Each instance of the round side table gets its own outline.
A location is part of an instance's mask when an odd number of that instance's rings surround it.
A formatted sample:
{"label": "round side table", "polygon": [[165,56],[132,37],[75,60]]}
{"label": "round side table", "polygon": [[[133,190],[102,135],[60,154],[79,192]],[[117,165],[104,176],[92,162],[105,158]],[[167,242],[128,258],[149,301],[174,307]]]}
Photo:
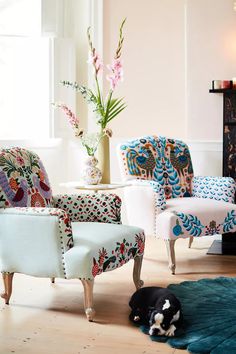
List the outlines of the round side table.
{"label": "round side table", "polygon": [[93,191],[96,193],[100,191],[105,191],[117,189],[126,187],[130,185],[129,183],[116,183],[104,184],[90,185],[74,181],[76,182],[72,182],[60,183],[60,186],[68,188],[73,188],[81,190],[92,191]]}

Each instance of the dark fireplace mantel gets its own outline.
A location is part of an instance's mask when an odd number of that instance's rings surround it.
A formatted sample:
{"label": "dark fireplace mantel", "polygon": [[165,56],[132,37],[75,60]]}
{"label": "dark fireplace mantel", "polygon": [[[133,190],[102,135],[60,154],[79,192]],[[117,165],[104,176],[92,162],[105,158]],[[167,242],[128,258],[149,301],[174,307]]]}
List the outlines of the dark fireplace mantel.
{"label": "dark fireplace mantel", "polygon": [[[231,177],[236,181],[236,89],[212,89],[208,91],[211,93],[219,93],[223,94],[223,168],[222,175],[225,177]],[[208,254],[236,255],[236,233],[229,233],[222,236],[222,241],[218,240],[215,240],[209,249],[207,253]]]}

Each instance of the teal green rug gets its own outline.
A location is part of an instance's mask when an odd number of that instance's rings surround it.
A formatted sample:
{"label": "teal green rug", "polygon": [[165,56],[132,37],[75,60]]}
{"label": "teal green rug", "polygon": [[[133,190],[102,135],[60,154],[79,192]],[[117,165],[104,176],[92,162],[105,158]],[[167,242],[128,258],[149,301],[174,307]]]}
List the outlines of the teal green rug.
{"label": "teal green rug", "polygon": [[[182,305],[184,321],[183,329],[176,333],[176,337],[149,336],[154,341],[168,343],[171,347],[179,349],[185,349],[194,354],[236,354],[236,278],[219,277],[215,279],[202,279],[198,281],[186,281],[179,284],[172,284],[167,287],[179,298]],[[148,329],[142,326],[141,330],[148,335]]]}

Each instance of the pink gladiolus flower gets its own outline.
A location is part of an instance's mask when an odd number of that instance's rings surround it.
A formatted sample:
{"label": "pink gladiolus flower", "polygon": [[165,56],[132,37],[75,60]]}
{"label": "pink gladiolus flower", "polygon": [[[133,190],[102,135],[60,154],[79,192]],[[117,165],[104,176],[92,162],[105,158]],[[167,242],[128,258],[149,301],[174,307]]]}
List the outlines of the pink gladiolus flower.
{"label": "pink gladiolus flower", "polygon": [[59,104],[58,107],[62,109],[64,111],[68,118],[69,123],[70,123],[73,128],[77,129],[79,125],[79,120],[77,116],[76,118],[76,115],[64,104]]}
{"label": "pink gladiolus flower", "polygon": [[94,47],[93,52],[94,53],[90,53],[90,57],[88,61],[90,63],[92,63],[95,69],[96,75],[99,74],[97,73],[103,69],[103,64],[101,59],[95,49]]}
{"label": "pink gladiolus flower", "polygon": [[121,60],[119,58],[115,58],[117,59],[114,59],[112,65],[109,65],[107,66],[108,68],[111,72],[111,74],[107,76],[108,81],[110,81],[111,89],[112,90],[114,91],[115,87],[117,86],[118,82],[123,80],[123,69]]}

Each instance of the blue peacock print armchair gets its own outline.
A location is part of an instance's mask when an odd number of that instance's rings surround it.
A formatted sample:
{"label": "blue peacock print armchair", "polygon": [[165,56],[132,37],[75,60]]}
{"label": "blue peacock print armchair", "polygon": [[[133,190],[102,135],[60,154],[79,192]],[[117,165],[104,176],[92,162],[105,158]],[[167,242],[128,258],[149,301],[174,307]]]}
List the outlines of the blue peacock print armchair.
{"label": "blue peacock print armchair", "polygon": [[114,270],[134,258],[134,265],[133,278],[136,288],[141,287],[143,283],[140,277],[145,238],[143,230],[138,227],[121,225],[120,215],[121,201],[119,197],[113,194],[53,195],[47,174],[41,161],[35,153],[21,148],[0,149],[0,269],[2,273],[5,290],[1,297],[5,299],[5,303],[9,304],[12,291],[12,281],[14,273],[22,273],[38,277],[50,277],[53,283],[56,277],[69,279],[74,278],[80,279],[84,288],[84,296],[85,312],[89,321],[93,320],[95,312],[93,308],[93,290],[94,278],[103,272]]}
{"label": "blue peacock print armchair", "polygon": [[194,238],[206,235],[223,234],[236,231],[236,207],[234,203],[236,184],[232,178],[224,177],[194,177],[190,153],[187,145],[183,141],[163,137],[147,136],[121,144],[118,148],[118,152],[121,172],[123,179],[130,182],[131,186],[125,189],[125,198],[128,221],[132,224],[143,227],[146,233],[163,238],[166,243],[169,262],[169,267],[174,275],[176,266],[174,245],[176,240],[180,238],[189,238],[189,248]]}

